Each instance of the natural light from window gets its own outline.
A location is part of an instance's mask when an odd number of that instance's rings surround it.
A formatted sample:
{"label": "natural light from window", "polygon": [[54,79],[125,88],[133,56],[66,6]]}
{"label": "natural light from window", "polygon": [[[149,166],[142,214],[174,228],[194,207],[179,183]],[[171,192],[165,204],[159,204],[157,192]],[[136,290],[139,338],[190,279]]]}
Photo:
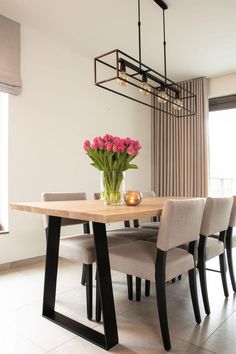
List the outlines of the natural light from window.
{"label": "natural light from window", "polygon": [[210,112],[209,117],[209,142],[210,164],[209,196],[229,196],[236,195],[236,109],[229,109],[227,110],[223,110]]}
{"label": "natural light from window", "polygon": [[0,232],[4,232],[8,231],[8,94],[0,92]]}

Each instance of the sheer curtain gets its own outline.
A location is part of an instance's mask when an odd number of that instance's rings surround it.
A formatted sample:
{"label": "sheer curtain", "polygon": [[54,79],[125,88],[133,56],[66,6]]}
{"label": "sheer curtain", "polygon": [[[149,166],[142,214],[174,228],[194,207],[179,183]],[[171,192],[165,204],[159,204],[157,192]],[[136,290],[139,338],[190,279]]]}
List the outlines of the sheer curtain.
{"label": "sheer curtain", "polygon": [[209,140],[210,162],[209,185],[209,195],[216,196],[225,196],[236,195],[236,172],[235,159],[236,143],[235,139],[236,123],[236,94],[221,97],[209,98]]}
{"label": "sheer curtain", "polygon": [[152,189],[156,192],[158,196],[178,196],[203,197],[208,195],[208,109],[207,78],[198,78],[183,82],[185,88],[189,89],[197,95],[197,114],[193,117],[177,118],[167,115],[156,110],[153,110],[152,121]]}

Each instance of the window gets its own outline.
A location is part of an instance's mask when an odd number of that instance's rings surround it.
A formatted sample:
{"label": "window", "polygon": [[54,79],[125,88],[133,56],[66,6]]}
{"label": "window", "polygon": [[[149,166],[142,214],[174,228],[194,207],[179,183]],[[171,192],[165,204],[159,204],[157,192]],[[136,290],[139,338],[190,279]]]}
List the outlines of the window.
{"label": "window", "polygon": [[218,98],[210,100],[209,109],[210,107],[209,120],[209,143],[210,165],[209,196],[229,196],[236,195],[236,116],[236,95]]}
{"label": "window", "polygon": [[8,231],[8,94],[0,92],[0,233]]}

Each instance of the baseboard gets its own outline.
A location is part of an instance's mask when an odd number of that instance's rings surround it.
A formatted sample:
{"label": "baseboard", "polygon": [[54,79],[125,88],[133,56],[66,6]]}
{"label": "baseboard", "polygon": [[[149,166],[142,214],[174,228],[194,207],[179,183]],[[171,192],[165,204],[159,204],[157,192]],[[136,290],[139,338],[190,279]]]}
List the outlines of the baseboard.
{"label": "baseboard", "polygon": [[0,235],[3,234],[9,234],[9,231],[5,230],[4,231],[0,229]]}
{"label": "baseboard", "polygon": [[43,256],[39,256],[25,259],[16,261],[9,262],[7,263],[0,264],[0,271],[8,270],[12,269],[26,265],[32,264],[45,261],[45,255],[41,255]]}

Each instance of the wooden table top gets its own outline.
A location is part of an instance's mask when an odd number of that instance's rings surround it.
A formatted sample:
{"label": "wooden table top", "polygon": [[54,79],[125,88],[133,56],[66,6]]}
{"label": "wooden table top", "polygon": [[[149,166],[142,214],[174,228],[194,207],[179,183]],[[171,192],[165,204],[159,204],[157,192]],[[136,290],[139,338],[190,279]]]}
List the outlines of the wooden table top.
{"label": "wooden table top", "polygon": [[104,205],[104,201],[96,200],[68,201],[40,202],[10,203],[11,208],[21,211],[37,213],[46,215],[55,216],[74,219],[78,219],[86,221],[92,221],[104,223],[109,223],[127,220],[142,219],[160,215],[164,206],[164,202],[168,199],[183,199],[185,198],[171,197],[161,197],[155,198],[144,198],[139,206],[116,205],[118,206]]}

